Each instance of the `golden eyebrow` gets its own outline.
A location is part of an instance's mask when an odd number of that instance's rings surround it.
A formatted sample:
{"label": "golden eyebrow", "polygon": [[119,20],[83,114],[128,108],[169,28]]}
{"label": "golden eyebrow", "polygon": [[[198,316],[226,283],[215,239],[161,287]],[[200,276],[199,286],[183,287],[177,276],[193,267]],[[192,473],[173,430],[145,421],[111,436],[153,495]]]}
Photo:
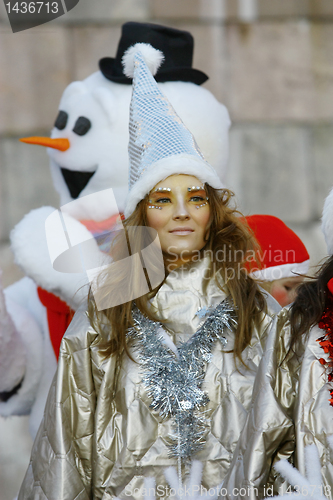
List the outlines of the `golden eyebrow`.
{"label": "golden eyebrow", "polygon": [[196,192],[205,191],[205,187],[203,186],[190,186],[192,187],[188,187],[187,190],[188,192],[192,193]]}
{"label": "golden eyebrow", "polygon": [[156,192],[162,191],[166,191],[170,192],[171,190],[171,188],[167,187],[158,187],[160,188],[156,188],[155,191]]}
{"label": "golden eyebrow", "polygon": [[160,194],[171,194],[172,192],[170,188],[161,188],[163,189],[157,188],[159,189],[155,190],[149,194],[151,194],[151,195],[155,194],[159,195]]}

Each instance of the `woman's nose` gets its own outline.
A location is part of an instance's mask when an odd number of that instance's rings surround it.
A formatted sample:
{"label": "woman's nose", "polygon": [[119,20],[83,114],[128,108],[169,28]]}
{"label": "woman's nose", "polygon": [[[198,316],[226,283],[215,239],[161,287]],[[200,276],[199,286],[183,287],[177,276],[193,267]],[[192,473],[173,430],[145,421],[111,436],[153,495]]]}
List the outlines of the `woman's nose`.
{"label": "woman's nose", "polygon": [[190,215],[186,206],[185,202],[182,200],[178,200],[175,207],[173,217],[176,220],[186,220],[190,219]]}

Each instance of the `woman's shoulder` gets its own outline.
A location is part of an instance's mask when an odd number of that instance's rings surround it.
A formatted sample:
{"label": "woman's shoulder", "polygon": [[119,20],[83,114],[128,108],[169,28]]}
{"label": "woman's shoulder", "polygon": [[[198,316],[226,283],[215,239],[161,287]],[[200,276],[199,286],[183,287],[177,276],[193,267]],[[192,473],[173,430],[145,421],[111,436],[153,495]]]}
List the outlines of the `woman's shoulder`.
{"label": "woman's shoulder", "polygon": [[[303,335],[302,342],[304,346],[305,355],[309,358],[317,359],[320,360],[323,366],[332,366],[332,358],[333,360],[332,350],[331,346],[332,346],[333,335],[330,330],[325,330],[325,323],[324,322],[317,324],[312,326],[307,334]],[[322,327],[319,326],[321,323]]]}
{"label": "woman's shoulder", "polygon": [[[112,369],[115,359],[112,355],[108,357],[104,355],[102,348],[104,341],[103,333],[98,332],[92,325],[86,307],[83,306],[78,309],[73,318],[71,323],[64,336],[61,343],[59,355],[59,362],[60,372],[68,372],[82,389],[86,388],[95,390],[98,394],[104,376],[109,371],[113,373]],[[107,321],[103,318],[103,325],[107,328]]]}
{"label": "woman's shoulder", "polygon": [[75,313],[71,322],[63,338],[60,349],[60,353],[72,354],[85,349],[89,349],[93,346],[97,345],[101,340],[101,334],[92,326],[87,309],[86,304],[82,304]]}

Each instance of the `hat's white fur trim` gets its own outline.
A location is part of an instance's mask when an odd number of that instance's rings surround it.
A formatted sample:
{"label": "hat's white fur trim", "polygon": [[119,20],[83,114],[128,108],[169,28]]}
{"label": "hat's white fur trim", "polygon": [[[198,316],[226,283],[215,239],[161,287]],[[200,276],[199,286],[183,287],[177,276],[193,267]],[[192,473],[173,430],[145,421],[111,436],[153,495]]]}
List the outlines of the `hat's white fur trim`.
{"label": "hat's white fur trim", "polygon": [[299,263],[284,264],[282,265],[265,268],[251,273],[251,276],[256,279],[263,281],[272,281],[284,278],[297,277],[300,273],[300,275],[308,273],[310,260],[306,260],[305,262]]}
{"label": "hat's white fur trim", "polygon": [[133,186],[128,195],[126,206],[124,213],[126,218],[130,216],[134,211],[139,201],[140,201],[161,181],[172,175],[179,174],[185,174],[197,177],[201,182],[209,184],[212,188],[223,189],[224,187],[213,167],[203,160],[196,156],[182,153],[178,155],[174,155],[160,160],[153,164],[147,169]]}
{"label": "hat's white fur trim", "polygon": [[137,43],[127,49],[122,58],[122,63],[124,70],[124,74],[129,78],[134,78],[134,66],[135,68],[134,60],[136,53],[140,51],[144,58],[147,66],[151,72],[153,76],[156,75],[157,72],[164,60],[164,54],[159,50],[146,43]]}
{"label": "hat's white fur trim", "polygon": [[322,231],[324,235],[327,247],[328,252],[331,256],[333,253],[333,187],[324,203],[322,219]]}

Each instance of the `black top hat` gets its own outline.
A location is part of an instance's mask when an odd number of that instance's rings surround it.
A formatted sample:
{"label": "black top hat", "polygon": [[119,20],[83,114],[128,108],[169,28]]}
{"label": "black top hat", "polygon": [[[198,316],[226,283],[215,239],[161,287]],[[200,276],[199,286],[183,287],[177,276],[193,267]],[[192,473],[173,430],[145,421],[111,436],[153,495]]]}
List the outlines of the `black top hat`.
{"label": "black top hat", "polygon": [[119,43],[116,58],[107,57],[100,60],[99,65],[102,74],[108,79],[117,83],[131,84],[132,80],[123,73],[122,58],[126,50],[133,45],[137,43],[149,43],[155,48],[162,51],[165,58],[155,77],[156,82],[177,81],[183,81],[190,82],[200,85],[209,79],[205,73],[192,68],[193,49],[194,43],[192,35],[188,32],[154,24],[133,22],[127,22],[122,27],[122,34]]}

